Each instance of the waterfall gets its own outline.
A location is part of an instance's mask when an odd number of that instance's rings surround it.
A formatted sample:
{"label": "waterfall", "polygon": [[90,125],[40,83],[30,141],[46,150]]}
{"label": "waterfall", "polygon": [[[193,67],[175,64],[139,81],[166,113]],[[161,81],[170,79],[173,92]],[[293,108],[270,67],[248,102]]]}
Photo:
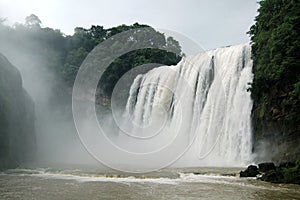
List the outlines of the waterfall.
{"label": "waterfall", "polygon": [[235,46],[226,47],[199,53],[198,55],[183,58],[176,66],[164,66],[153,69],[142,75],[138,75],[131,86],[125,113],[127,117],[127,128],[124,132],[141,139],[153,139],[150,145],[141,144],[140,148],[141,152],[155,151],[165,143],[169,144],[175,141],[174,137],[180,137],[178,144],[188,147],[183,157],[178,161],[179,165],[222,166],[239,166],[251,162],[251,151],[252,147],[251,134],[251,121],[250,117],[252,106],[250,94],[247,90],[248,84],[253,79],[252,70],[251,49],[249,43]]}

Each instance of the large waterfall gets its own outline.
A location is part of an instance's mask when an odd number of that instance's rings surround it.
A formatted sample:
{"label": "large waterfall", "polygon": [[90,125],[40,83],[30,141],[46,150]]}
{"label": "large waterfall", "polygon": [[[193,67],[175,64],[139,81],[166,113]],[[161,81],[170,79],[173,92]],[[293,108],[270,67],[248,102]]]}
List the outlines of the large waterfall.
{"label": "large waterfall", "polygon": [[251,49],[249,43],[235,46],[226,47],[199,53],[198,55],[183,58],[176,66],[164,66],[152,69],[147,73],[136,77],[130,89],[130,95],[127,102],[126,109],[127,120],[123,125],[123,133],[142,140],[153,140],[149,143],[135,144],[127,144],[126,149],[142,153],[160,150],[175,142],[174,149],[178,148],[186,151],[182,158],[178,160],[178,165],[223,166],[233,166],[244,165],[251,161],[251,151],[252,147],[251,134],[251,122],[250,117],[252,106],[250,94],[247,90],[252,79],[252,70]]}

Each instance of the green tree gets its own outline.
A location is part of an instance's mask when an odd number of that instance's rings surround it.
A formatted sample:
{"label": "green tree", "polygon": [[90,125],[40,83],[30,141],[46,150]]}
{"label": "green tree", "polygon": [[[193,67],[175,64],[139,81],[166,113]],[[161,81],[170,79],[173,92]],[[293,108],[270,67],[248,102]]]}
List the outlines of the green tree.
{"label": "green tree", "polygon": [[299,93],[300,81],[300,21],[300,2],[296,0],[262,0],[260,2],[259,15],[255,18],[256,23],[251,28],[249,32],[252,42],[252,55],[254,63],[254,79],[251,87],[252,97],[254,101],[254,127],[260,130],[264,123],[272,121],[281,127],[286,130],[300,130],[300,117],[299,113],[300,109],[300,97]]}
{"label": "green tree", "polygon": [[36,15],[32,14],[31,15],[26,17],[25,20],[25,25],[31,28],[40,28],[41,26],[42,21],[41,23],[41,21]]}
{"label": "green tree", "polygon": [[[149,49],[143,49],[127,53],[114,61],[104,73],[99,85],[100,89],[102,89],[107,96],[110,97],[114,87],[117,82],[121,77],[124,74],[131,69],[137,66],[148,63],[161,63],[167,65],[173,65],[180,61],[182,55],[181,48],[178,42],[171,37],[167,38],[163,34],[156,31],[152,28],[146,25],[136,23],[130,26],[122,25],[108,29],[105,29],[101,26],[93,26],[89,29],[85,29],[81,27],[77,27],[73,36],[68,36],[67,39],[66,49],[67,53],[63,69],[63,75],[65,80],[71,85],[73,84],[78,70],[86,56],[96,45],[110,37],[124,31],[141,28],[148,28],[144,31],[151,31],[151,41],[144,39],[145,35],[140,32],[134,32],[127,38],[122,38],[128,43],[124,44],[120,44],[117,40],[112,46],[112,48],[126,48],[126,46],[138,41],[147,43],[147,45],[153,46],[155,45],[167,50]],[[169,51],[175,52],[176,53],[167,52]]]}

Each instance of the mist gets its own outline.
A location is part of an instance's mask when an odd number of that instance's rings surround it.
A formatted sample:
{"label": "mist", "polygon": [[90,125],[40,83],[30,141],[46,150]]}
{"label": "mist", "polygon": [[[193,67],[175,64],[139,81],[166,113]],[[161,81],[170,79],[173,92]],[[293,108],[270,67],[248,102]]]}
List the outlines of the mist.
{"label": "mist", "polygon": [[[67,166],[72,168],[78,166],[84,167],[91,166],[101,169],[111,168],[121,171],[139,173],[154,171],[165,167],[218,166],[243,166],[251,160],[251,139],[250,116],[252,105],[250,95],[246,90],[246,86],[252,79],[250,52],[250,45],[246,44],[212,50],[191,56],[184,57],[178,42],[172,38],[167,38],[152,28],[144,25],[134,24],[124,31],[124,25],[118,27],[121,31],[112,33],[115,29],[106,30],[99,26],[88,29],[78,28],[74,38],[64,36],[57,30],[47,28],[41,29],[37,16],[31,15],[28,24],[13,28],[14,35],[2,34],[0,38],[3,44],[0,49],[20,71],[23,78],[24,87],[35,102],[37,151],[37,166]],[[105,106],[96,102],[100,94],[105,90],[98,87],[99,83],[110,88],[115,79],[108,78],[120,75],[120,67],[130,62],[150,61],[138,54],[129,54],[134,50],[152,48],[155,54],[145,51],[143,52],[161,60],[167,57],[173,62],[174,66],[163,66],[153,63],[148,66],[136,66],[122,76],[114,86],[112,96],[108,97],[111,103]],[[86,33],[89,38],[91,33],[105,40],[95,47],[84,40],[82,45],[87,45],[86,50],[79,44],[78,49],[72,48],[68,53],[64,45],[76,45]],[[85,60],[76,68],[79,58]],[[64,44],[62,37],[69,39]],[[102,77],[107,78],[106,82],[101,81]],[[155,52],[164,49],[165,53]],[[16,42],[16,38],[23,38]]]}
{"label": "mist", "polygon": [[53,62],[45,54],[40,53],[43,45],[34,38],[28,37],[25,32],[20,31],[16,34],[23,36],[18,44],[10,35],[1,34],[0,39],[1,43],[0,50],[10,61],[12,64],[18,68],[21,74],[23,82],[23,86],[33,100],[35,105],[35,112],[36,118],[35,123],[36,129],[37,151],[36,155],[37,165],[58,164],[66,165],[79,164],[97,164],[97,162],[89,155],[80,142],[77,135],[72,116],[71,103],[71,92],[65,82],[57,77],[54,71],[49,69],[49,63]]}

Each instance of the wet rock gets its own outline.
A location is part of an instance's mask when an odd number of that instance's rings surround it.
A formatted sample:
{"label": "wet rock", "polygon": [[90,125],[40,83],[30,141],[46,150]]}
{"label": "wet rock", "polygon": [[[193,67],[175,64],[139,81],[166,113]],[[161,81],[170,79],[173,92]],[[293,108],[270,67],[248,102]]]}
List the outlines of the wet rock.
{"label": "wet rock", "polygon": [[275,164],[271,162],[265,162],[267,163],[262,163],[258,164],[259,170],[259,172],[264,172],[264,173],[272,170],[276,170]]}
{"label": "wet rock", "polygon": [[197,172],[193,172],[194,175],[202,175],[204,173]]}
{"label": "wet rock", "polygon": [[266,173],[264,173],[260,179],[264,181],[275,183],[279,183],[283,182],[284,176],[282,172],[277,170],[271,170]]}
{"label": "wet rock", "polygon": [[251,165],[245,170],[240,172],[240,177],[257,177],[255,176],[259,174],[259,172],[257,166]]}

